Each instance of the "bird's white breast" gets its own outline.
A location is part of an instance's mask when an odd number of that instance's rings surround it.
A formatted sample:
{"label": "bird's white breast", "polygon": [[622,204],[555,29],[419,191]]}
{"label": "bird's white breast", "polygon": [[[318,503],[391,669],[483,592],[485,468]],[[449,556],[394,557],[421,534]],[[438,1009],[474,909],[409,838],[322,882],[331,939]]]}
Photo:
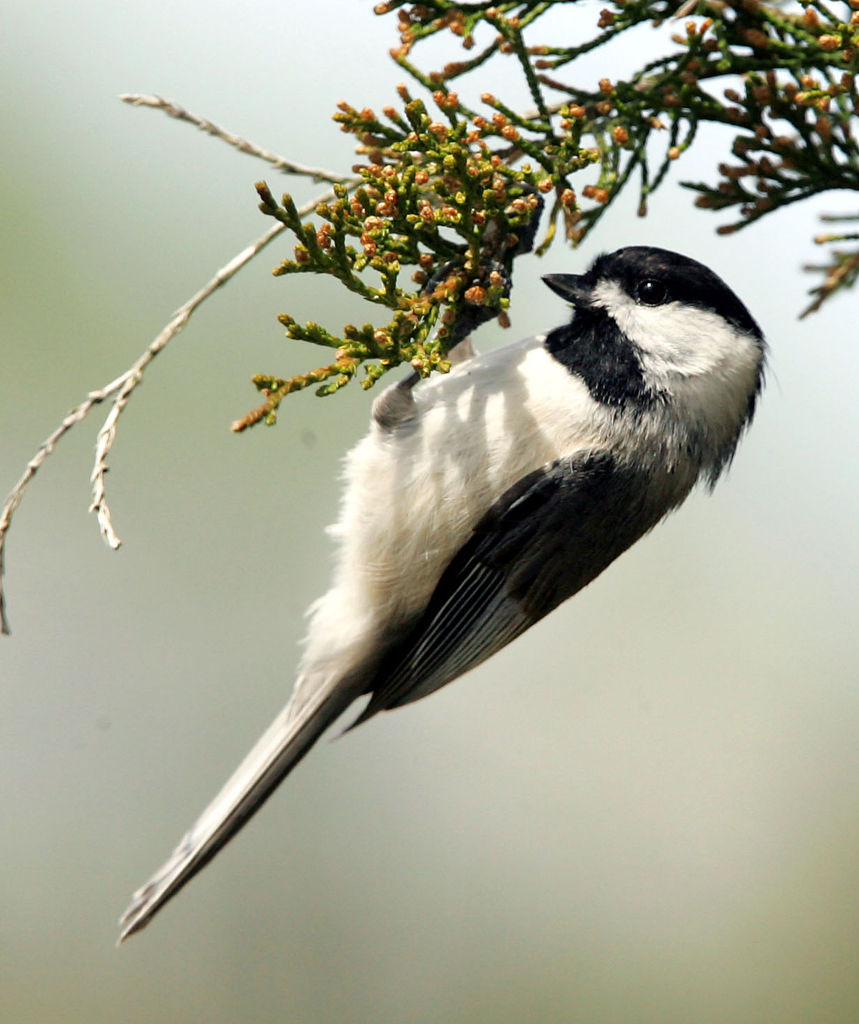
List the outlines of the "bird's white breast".
{"label": "bird's white breast", "polygon": [[353,658],[358,659],[380,633],[423,609],[444,569],[492,503],[525,474],[560,456],[603,446],[601,423],[607,419],[582,382],[550,356],[538,336],[474,358],[413,387],[411,417],[390,429],[373,422],[367,436],[347,455],[345,466],[346,490],[339,520],[331,529],[341,549],[333,588],[313,607],[305,663],[332,656],[332,637],[338,637],[337,647],[357,645]]}

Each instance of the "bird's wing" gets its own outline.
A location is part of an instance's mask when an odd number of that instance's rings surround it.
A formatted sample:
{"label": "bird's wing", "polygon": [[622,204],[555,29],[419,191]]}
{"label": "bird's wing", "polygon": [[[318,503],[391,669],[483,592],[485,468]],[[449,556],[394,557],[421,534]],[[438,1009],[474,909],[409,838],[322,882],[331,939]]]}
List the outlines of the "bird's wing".
{"label": "bird's wing", "polygon": [[645,490],[634,471],[619,467],[609,454],[599,453],[556,460],[523,477],[496,501],[443,573],[423,615],[401,643],[384,658],[372,686],[372,697],[355,725],[377,713],[421,698],[482,662],[592,580],[662,516],[647,514]]}

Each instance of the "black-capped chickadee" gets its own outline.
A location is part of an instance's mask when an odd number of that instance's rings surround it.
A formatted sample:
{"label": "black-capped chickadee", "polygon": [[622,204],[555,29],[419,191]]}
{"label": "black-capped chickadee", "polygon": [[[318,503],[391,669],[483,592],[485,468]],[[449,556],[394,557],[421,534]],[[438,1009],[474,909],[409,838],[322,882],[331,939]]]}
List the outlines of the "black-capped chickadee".
{"label": "black-capped chickadee", "polygon": [[752,417],[763,379],[765,348],[762,332],[741,301],[710,269],[691,259],[659,248],[629,247],[598,257],[585,275],[548,275],[544,282],[574,307],[571,323],[480,356],[473,354],[468,339],[457,346],[452,372],[419,382],[415,375],[386,389],[374,404],[370,432],[347,457],[345,494],[338,524],[339,560],[331,589],[312,606],[305,650],[291,700],[162,867],[135,895],[121,922],[123,939],[141,928],[245,823],[333,721],[363,694],[370,697],[355,723],[423,697],[479,664],[582,588],[683,500],[699,479],[713,487]]}

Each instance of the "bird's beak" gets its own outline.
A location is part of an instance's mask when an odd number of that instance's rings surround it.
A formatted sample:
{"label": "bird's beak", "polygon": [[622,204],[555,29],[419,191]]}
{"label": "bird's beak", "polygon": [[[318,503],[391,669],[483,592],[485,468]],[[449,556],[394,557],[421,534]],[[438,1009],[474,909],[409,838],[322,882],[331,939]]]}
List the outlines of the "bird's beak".
{"label": "bird's beak", "polygon": [[545,284],[557,294],[577,308],[590,308],[592,304],[592,290],[584,275],[551,274],[541,277]]}

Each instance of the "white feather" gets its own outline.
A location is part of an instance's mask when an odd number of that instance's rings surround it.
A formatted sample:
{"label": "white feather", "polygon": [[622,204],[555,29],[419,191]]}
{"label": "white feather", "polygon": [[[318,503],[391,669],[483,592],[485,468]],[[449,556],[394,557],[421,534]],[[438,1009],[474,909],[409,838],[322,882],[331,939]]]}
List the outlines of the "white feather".
{"label": "white feather", "polygon": [[600,423],[609,421],[583,384],[549,355],[537,337],[474,358],[417,386],[412,391],[412,416],[403,426],[388,430],[374,422],[369,433],[345,459],[345,496],[338,523],[331,529],[339,544],[339,558],[333,587],[312,607],[303,668],[318,678],[322,664],[355,665],[372,652],[382,633],[423,609],[444,568],[490,505],[521,477],[551,460],[604,445]]}

